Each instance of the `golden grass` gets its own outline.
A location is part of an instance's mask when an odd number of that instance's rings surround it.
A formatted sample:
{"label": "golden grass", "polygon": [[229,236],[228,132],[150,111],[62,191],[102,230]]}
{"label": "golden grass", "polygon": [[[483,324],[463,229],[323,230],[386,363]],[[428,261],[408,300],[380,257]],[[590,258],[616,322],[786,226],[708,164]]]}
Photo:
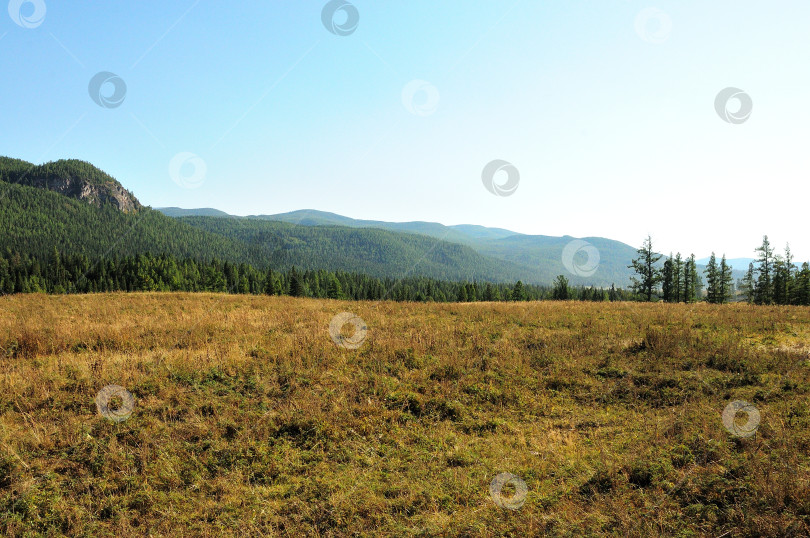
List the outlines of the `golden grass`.
{"label": "golden grass", "polygon": [[[810,312],[809,308],[650,304],[552,303],[400,304],[201,294],[108,294],[85,296],[16,296],[0,298],[0,529],[7,534],[106,535],[518,535],[715,536],[806,535],[810,533],[808,363]],[[734,399],[755,403],[762,417],[755,437],[731,436],[720,421],[724,407]],[[126,387],[136,398],[130,419],[117,424],[99,415],[93,398],[110,383]],[[358,350],[338,348],[327,333],[331,318],[344,310],[361,316],[370,330]],[[489,496],[490,480],[503,471],[521,477],[529,488],[525,504],[517,510],[500,509]]]}

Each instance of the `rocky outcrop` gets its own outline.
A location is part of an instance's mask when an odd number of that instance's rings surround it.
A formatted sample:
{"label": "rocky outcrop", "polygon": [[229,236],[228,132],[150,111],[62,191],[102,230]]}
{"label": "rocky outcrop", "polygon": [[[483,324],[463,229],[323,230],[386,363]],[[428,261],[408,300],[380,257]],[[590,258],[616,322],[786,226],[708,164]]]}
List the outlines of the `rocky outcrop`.
{"label": "rocky outcrop", "polygon": [[123,212],[129,213],[138,211],[142,206],[132,193],[127,190],[114,178],[91,164],[80,160],[63,160],[36,165],[15,159],[0,156],[0,180],[54,191],[69,197],[86,202],[99,207],[108,204]]}
{"label": "rocky outcrop", "polygon": [[118,183],[113,181],[108,181],[102,184],[92,184],[86,180],[78,177],[68,176],[58,177],[40,177],[32,179],[29,184],[34,187],[43,188],[60,193],[71,198],[78,199],[99,207],[105,204],[111,204],[119,210],[126,213],[138,211],[142,207],[135,196]]}

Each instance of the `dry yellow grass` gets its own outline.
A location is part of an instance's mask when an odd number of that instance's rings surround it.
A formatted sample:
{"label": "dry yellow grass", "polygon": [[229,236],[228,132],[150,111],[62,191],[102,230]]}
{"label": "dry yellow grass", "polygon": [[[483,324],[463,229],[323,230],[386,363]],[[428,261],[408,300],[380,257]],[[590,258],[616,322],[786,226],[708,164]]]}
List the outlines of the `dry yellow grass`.
{"label": "dry yellow grass", "polygon": [[[16,296],[0,298],[0,527],[6,534],[127,535],[540,535],[715,536],[806,535],[810,533],[808,363],[810,308],[648,304],[554,303],[397,304],[202,294],[110,294],[86,296]],[[110,383],[123,386],[136,397],[132,417],[118,424],[99,415],[93,398]],[[341,349],[328,335],[329,320],[346,310],[363,318],[370,332],[357,350]],[[762,418],[753,438],[734,437],[723,425],[720,414],[733,399],[752,402]],[[504,471],[523,478],[529,491],[518,510],[500,509],[489,495],[490,480]]]}

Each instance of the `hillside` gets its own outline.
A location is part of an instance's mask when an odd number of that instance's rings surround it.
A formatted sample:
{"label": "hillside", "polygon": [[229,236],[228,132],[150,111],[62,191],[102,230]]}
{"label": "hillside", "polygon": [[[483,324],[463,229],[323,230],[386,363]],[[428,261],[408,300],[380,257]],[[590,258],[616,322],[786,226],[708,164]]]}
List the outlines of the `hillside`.
{"label": "hillside", "polygon": [[57,250],[64,253],[85,255],[91,258],[125,256],[148,252],[155,254],[167,253],[180,257],[205,259],[213,257],[246,263],[259,261],[262,257],[261,249],[231,240],[187,225],[144,206],[136,213],[124,213],[111,204],[103,204],[99,207],[49,190],[0,182],[0,241],[0,250],[41,257]]}
{"label": "hillside", "polygon": [[[143,253],[168,254],[181,258],[207,259],[216,258],[237,263],[248,263],[258,268],[288,269],[293,266],[303,269],[322,269],[360,272],[376,277],[426,276],[439,279],[511,282],[528,275],[525,269],[480,255],[468,247],[423,236],[372,229],[318,228],[269,221],[204,217],[174,219],[147,207],[139,207],[138,212],[122,212],[118,205],[109,201],[77,198],[58,190],[43,187],[48,182],[47,167],[37,172],[46,183],[35,181],[33,186],[26,184],[30,178],[22,170],[26,163],[20,161],[17,168],[6,165],[4,177],[15,182],[0,181],[0,226],[5,231],[0,238],[0,250],[41,257],[51,254],[55,250],[70,254],[82,254],[91,258],[125,256]],[[99,172],[90,174],[86,183],[108,177]]]}
{"label": "hillside", "polygon": [[[580,275],[572,273],[563,263],[564,248],[577,239],[569,236],[559,237],[522,234],[508,230],[472,225],[458,225],[448,226],[437,223],[415,221],[400,223],[354,219],[332,213],[310,210],[302,210],[282,214],[241,217],[223,214],[234,219],[226,224],[210,223],[204,219],[186,221],[191,224],[204,226],[209,230],[220,226],[231,229],[237,226],[233,220],[241,222],[238,226],[244,236],[259,234],[249,234],[245,231],[252,226],[263,228],[262,221],[284,222],[300,226],[324,228],[338,226],[359,229],[375,229],[426,236],[467,246],[486,258],[497,261],[504,269],[504,274],[513,274],[525,282],[550,285],[556,276],[562,274],[567,277],[572,285],[609,287],[613,284],[619,287],[630,287],[632,271],[628,267],[637,254],[635,247],[611,239],[592,237],[579,239],[598,249],[598,265],[593,272],[584,269]],[[195,215],[200,216],[210,214],[211,209],[192,209],[162,208],[167,215]],[[572,266],[587,269],[588,257],[586,252],[579,250],[571,262]]]}
{"label": "hillside", "polygon": [[35,165],[22,160],[0,157],[0,181],[55,191],[68,197],[86,202],[96,206],[110,205],[123,212],[135,212],[141,208],[139,201],[114,178],[90,164],[79,160],[61,160],[40,165]]}
{"label": "hillside", "polygon": [[480,280],[500,282],[513,282],[521,278],[532,283],[537,281],[526,268],[480,255],[470,247],[415,234],[398,233],[379,229],[362,229],[339,226],[307,226],[266,220],[205,217],[181,217],[179,222],[250,245],[262,245],[272,267],[288,268],[294,265],[300,268],[317,268],[365,273],[372,276],[397,278],[418,275],[447,280]]}

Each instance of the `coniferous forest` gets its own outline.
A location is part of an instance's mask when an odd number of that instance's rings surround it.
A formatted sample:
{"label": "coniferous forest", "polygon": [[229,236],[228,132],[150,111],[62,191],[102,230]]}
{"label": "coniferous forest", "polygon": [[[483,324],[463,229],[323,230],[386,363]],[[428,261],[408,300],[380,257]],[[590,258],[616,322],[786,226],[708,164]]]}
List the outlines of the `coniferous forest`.
{"label": "coniferous forest", "polygon": [[190,258],[180,259],[170,255],[143,254],[119,258],[92,260],[84,255],[64,255],[55,250],[48,256],[43,258],[7,253],[0,257],[0,290],[3,294],[22,293],[77,293],[155,291],[219,292],[237,294],[260,294],[339,299],[455,302],[480,301],[517,301],[551,299],[572,299],[594,301],[630,300],[636,297],[633,293],[613,287],[609,289],[565,286],[565,295],[561,295],[559,286],[551,287],[513,283],[452,282],[414,276],[402,279],[370,277],[364,274],[318,270],[299,270],[294,267],[285,271],[259,270],[251,265],[218,260],[198,261]]}

